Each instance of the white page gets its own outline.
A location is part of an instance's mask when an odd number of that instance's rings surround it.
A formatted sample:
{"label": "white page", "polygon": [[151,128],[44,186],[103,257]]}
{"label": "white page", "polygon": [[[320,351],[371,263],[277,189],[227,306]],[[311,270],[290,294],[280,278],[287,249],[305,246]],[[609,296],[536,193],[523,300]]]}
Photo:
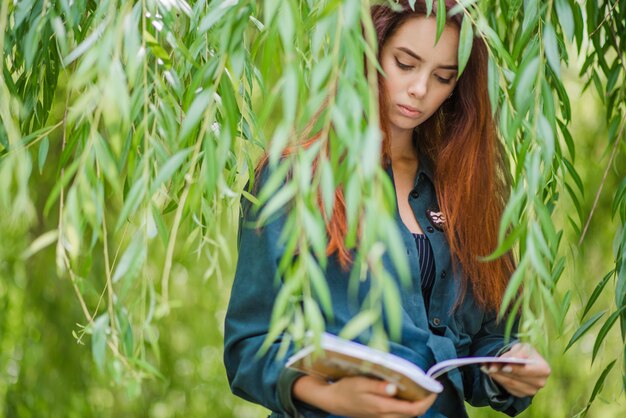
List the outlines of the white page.
{"label": "white page", "polygon": [[468,357],[464,358],[445,360],[434,365],[425,373],[432,378],[436,378],[455,368],[467,365],[476,364],[488,364],[492,363],[507,364],[516,364],[521,365],[534,363],[534,361],[530,359],[507,357]]}

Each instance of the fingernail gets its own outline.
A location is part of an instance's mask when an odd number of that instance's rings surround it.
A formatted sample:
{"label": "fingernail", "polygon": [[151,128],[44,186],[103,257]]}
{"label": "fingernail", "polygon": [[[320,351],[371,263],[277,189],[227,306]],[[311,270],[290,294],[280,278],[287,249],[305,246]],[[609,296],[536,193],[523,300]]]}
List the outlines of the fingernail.
{"label": "fingernail", "polygon": [[507,373],[511,373],[513,370],[511,366],[507,365],[505,366],[501,369],[502,372]]}
{"label": "fingernail", "polygon": [[396,385],[390,383],[386,385],[385,390],[386,394],[387,394],[390,396],[394,396],[396,393],[397,389]]}
{"label": "fingernail", "polygon": [[484,365],[480,367],[480,369],[483,373],[488,374],[489,374],[489,372],[488,368]]}
{"label": "fingernail", "polygon": [[498,372],[498,367],[493,365],[491,366],[490,366],[488,370],[490,372],[488,373],[493,373]]}

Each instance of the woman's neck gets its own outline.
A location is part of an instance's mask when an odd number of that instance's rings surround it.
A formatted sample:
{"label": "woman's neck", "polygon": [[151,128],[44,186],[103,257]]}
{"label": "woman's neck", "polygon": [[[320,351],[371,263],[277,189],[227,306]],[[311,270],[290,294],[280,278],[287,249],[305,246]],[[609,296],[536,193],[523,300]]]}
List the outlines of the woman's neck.
{"label": "woman's neck", "polygon": [[391,159],[392,163],[397,162],[417,161],[417,153],[413,143],[413,132],[410,130],[403,130],[401,131],[392,131],[390,137],[390,145]]}

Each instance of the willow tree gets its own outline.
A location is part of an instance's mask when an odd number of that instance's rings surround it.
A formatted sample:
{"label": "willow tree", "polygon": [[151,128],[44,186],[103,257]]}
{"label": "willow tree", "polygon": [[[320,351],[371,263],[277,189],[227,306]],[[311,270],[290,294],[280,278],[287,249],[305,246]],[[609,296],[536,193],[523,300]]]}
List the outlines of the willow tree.
{"label": "willow tree", "polygon": [[[331,211],[336,187],[345,189],[348,230],[346,245],[356,250],[356,280],[370,273],[373,289],[361,311],[343,330],[347,338],[371,327],[376,345],[383,346],[399,329],[399,289],[391,282],[380,259],[387,251],[406,278],[408,270],[393,218],[395,200],[388,179],[378,164],[380,143],[376,74],[376,39],[369,15],[370,1],[353,0],[236,0],[220,1],[146,0],[139,1],[23,0],[0,4],[0,179],[0,300],[1,318],[0,365],[19,360],[16,349],[24,342],[18,328],[7,325],[19,320],[29,260],[36,252],[53,245],[56,255],[56,270],[85,314],[73,336],[90,344],[94,362],[118,381],[137,381],[158,372],[155,359],[160,319],[170,314],[172,258],[177,245],[192,249],[206,268],[206,278],[220,277],[236,257],[233,243],[225,242],[237,225],[240,197],[254,199],[243,186],[249,178],[253,184],[256,156],[266,151],[274,173],[258,197],[264,205],[263,220],[287,205],[293,207],[285,226],[286,254],[280,267],[285,283],[276,302],[269,338],[284,333],[286,342],[299,340],[307,330],[323,330],[323,313],[331,315],[328,290],[321,274],[326,263],[324,217]],[[519,261],[500,310],[522,314],[521,336],[539,341],[546,320],[567,331],[577,321],[568,348],[598,323],[592,359],[603,350],[603,340],[619,319],[622,341],[626,341],[626,180],[615,190],[586,190],[576,168],[585,164],[576,133],[570,131],[572,95],[563,84],[561,72],[579,62],[584,88],[595,88],[604,106],[609,137],[597,138],[606,145],[606,172],[625,175],[626,76],[626,0],[520,0],[463,0],[451,13],[463,13],[459,54],[461,68],[469,55],[473,37],[481,37],[489,48],[489,94],[514,181],[493,258],[511,249]],[[595,199],[610,193],[615,222],[613,263],[603,269],[581,315],[567,315],[578,284],[573,280],[563,292],[555,291],[562,273],[584,239],[593,211],[584,211],[583,199]],[[591,403],[617,360],[626,384],[624,352],[612,353],[593,390]],[[311,132],[321,135],[316,146],[298,149],[283,159],[283,151]],[[43,169],[55,170],[55,185],[44,192],[34,186]],[[55,219],[56,227],[42,234],[33,233],[40,219]],[[593,304],[604,294],[614,294],[613,303],[601,310]],[[380,322],[383,313],[390,318],[389,336]],[[10,380],[0,380],[0,398],[5,395]],[[317,194],[324,196],[323,214],[317,208]],[[429,9],[443,0],[426,0]],[[443,14],[438,14],[438,28],[444,27]],[[314,161],[321,167],[311,174]]]}

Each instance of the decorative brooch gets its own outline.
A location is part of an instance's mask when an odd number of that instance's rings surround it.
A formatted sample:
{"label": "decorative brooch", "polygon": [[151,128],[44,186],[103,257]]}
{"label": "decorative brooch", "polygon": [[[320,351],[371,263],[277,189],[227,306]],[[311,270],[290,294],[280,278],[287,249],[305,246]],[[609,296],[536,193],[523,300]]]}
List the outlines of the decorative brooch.
{"label": "decorative brooch", "polygon": [[437,211],[436,213],[435,211],[428,209],[430,210],[426,210],[426,214],[430,222],[434,228],[440,231],[443,231],[445,226],[446,220],[446,219],[445,215],[441,212]]}

